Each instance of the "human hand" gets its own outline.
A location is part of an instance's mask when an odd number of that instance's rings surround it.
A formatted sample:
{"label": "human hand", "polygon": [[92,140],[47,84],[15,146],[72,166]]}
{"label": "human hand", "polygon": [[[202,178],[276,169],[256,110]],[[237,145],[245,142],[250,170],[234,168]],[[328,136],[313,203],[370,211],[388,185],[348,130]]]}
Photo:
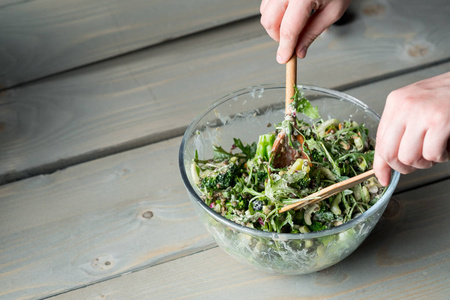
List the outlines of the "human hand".
{"label": "human hand", "polygon": [[[286,63],[292,56],[294,52],[301,58],[305,57],[308,48],[312,43],[321,33],[335,22],[342,16],[352,0],[262,0],[260,8],[261,18],[261,23],[266,30],[270,37],[279,42],[276,59],[281,64]],[[313,14],[310,13],[314,10]]]}
{"label": "human hand", "polygon": [[450,144],[450,72],[438,76],[423,80],[391,92],[387,98],[385,107],[380,122],[377,133],[374,166],[375,173],[380,183],[385,186],[389,185],[391,168],[403,174],[408,174],[417,169],[427,169],[440,162],[445,162],[449,160]]}

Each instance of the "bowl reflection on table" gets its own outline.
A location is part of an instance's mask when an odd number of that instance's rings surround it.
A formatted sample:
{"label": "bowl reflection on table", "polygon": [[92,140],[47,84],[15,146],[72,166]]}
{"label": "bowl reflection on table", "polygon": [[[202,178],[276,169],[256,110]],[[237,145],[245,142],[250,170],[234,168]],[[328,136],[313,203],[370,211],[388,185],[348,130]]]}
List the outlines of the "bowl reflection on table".
{"label": "bowl reflection on table", "polygon": [[[182,178],[191,200],[200,218],[219,246],[236,259],[261,270],[284,274],[304,274],[321,270],[337,263],[353,252],[369,234],[381,217],[399,180],[399,173],[394,172],[391,183],[381,198],[366,212],[343,225],[322,231],[309,233],[280,233],[266,232],[236,224],[217,213],[201,200],[199,191],[193,181],[190,170],[196,151],[201,159],[213,157],[213,145],[219,145],[228,150],[233,144],[233,138],[238,138],[247,143],[258,141],[258,136],[274,130],[270,125],[281,122],[284,118],[284,104],[285,88],[281,85],[261,85],[240,90],[224,97],[195,119],[186,130],[181,145],[179,155],[179,165]],[[313,106],[317,106],[323,119],[334,118],[342,120],[353,120],[366,126],[373,138],[379,122],[379,116],[365,104],[351,96],[337,91],[311,86],[298,86]],[[306,121],[313,121],[306,117]]]}

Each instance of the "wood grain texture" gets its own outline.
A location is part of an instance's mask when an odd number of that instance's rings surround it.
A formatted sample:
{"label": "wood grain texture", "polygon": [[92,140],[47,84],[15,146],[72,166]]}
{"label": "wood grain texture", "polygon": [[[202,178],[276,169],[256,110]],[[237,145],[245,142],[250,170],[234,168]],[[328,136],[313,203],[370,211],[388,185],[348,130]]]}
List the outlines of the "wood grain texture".
{"label": "wood grain texture", "polygon": [[[37,174],[47,167],[51,171],[78,162],[98,157],[127,145],[142,145],[181,134],[192,119],[214,101],[226,94],[246,86],[284,81],[284,67],[277,64],[274,59],[276,44],[266,35],[258,20],[254,19],[184,38],[110,61],[94,65],[5,92],[0,98],[0,131],[0,179],[26,177],[28,173]],[[447,19],[450,9],[447,5],[436,11],[437,0],[425,3],[420,1],[404,3],[410,8],[406,10],[389,1],[362,1],[355,8],[357,17],[354,22],[347,25],[332,27],[313,44],[306,59],[299,62],[299,77],[303,82],[326,87],[347,86],[444,59],[449,57],[450,38]],[[429,51],[421,51],[422,55],[410,55],[409,47],[424,42]],[[367,12],[367,5],[375,3],[386,7],[378,16]],[[385,102],[383,96],[370,101],[362,97],[370,106],[379,107]],[[435,72],[444,72],[446,65]]]}
{"label": "wood grain texture", "polygon": [[[42,175],[0,186],[0,299],[35,299],[75,290],[55,297],[62,299],[92,299],[237,298],[259,292],[259,298],[359,298],[396,298],[413,293],[435,299],[449,293],[447,276],[449,267],[449,241],[444,230],[449,224],[445,214],[448,210],[450,168],[447,163],[402,177],[397,192],[448,178],[440,183],[402,194],[390,205],[384,220],[356,253],[337,266],[307,277],[280,277],[258,273],[239,264],[219,250],[195,215],[179,176],[177,157],[181,134],[193,117],[222,95],[245,86],[284,80],[284,67],[274,62],[276,44],[269,39],[256,18],[198,34],[182,38],[135,53],[3,92],[0,96],[0,178],[53,165],[55,169],[107,154],[150,143],[154,144],[64,169],[48,175]],[[447,59],[450,40],[447,21],[449,7],[436,0],[425,3],[418,1],[355,1],[356,21],[348,25],[333,27],[314,44],[306,59],[301,61],[301,77],[304,82],[330,87],[364,84],[347,92],[363,100],[380,113],[389,90],[450,70],[448,63],[369,84],[373,79]],[[48,5],[54,1],[23,1],[10,4]],[[11,5],[0,7],[0,13],[13,9]],[[30,70],[39,65],[37,60],[29,63]],[[107,5],[120,5],[124,3],[110,1]],[[46,23],[49,27],[55,21],[50,17]],[[97,7],[94,19],[104,7]],[[285,289],[285,294],[270,294]],[[62,20],[71,14],[57,16]],[[53,64],[48,58],[43,64]]]}
{"label": "wood grain texture", "polygon": [[0,67],[0,89],[112,57],[188,34],[258,14],[260,0],[233,0],[229,1],[211,0],[135,0],[119,1],[97,0],[66,0],[26,1],[13,0],[0,3]]}
{"label": "wood grain texture", "polygon": [[[177,160],[177,156],[181,138],[176,138],[149,146],[76,166],[48,175],[38,176],[0,187],[0,299],[23,299],[38,298],[78,288],[143,268],[154,266],[212,248],[216,245],[196,216],[180,178]],[[425,184],[450,175],[448,165],[441,164],[432,169],[414,173],[401,178],[397,191],[418,183]],[[202,272],[202,267],[190,270],[195,273]],[[255,272],[246,270],[240,271],[250,275]],[[212,264],[207,255],[204,263]]]}
{"label": "wood grain texture", "polygon": [[445,229],[450,226],[450,220],[447,216],[450,209],[450,180],[442,182],[395,196],[377,227],[365,242],[352,254],[337,265],[316,273],[297,276],[284,276],[256,271],[236,261],[219,248],[215,248],[118,278],[55,297],[54,300],[85,299],[242,299],[445,299],[450,293],[450,280],[447,273],[450,268],[450,239]]}
{"label": "wood grain texture", "polygon": [[0,275],[0,299],[23,299],[38,298],[104,279],[145,266],[157,264],[215,246],[213,242],[194,213],[179,175],[176,159],[180,138],[138,150],[72,168],[50,175],[37,177],[4,186],[0,189]]}

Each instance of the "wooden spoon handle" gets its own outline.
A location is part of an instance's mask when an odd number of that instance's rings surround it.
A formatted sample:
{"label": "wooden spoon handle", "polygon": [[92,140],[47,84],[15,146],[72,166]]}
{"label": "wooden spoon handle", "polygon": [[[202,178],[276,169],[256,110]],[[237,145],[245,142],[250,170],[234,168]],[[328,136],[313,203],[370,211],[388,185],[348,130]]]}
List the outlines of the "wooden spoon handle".
{"label": "wooden spoon handle", "polygon": [[279,210],[279,214],[280,213],[287,211],[291,209],[298,209],[304,206],[322,201],[357,184],[362,182],[375,175],[373,168],[372,170],[367,171],[358,175],[348,179],[337,183],[327,187],[302,199],[295,203],[285,206]]}
{"label": "wooden spoon handle", "polygon": [[292,111],[290,105],[293,101],[292,97],[294,96],[295,92],[294,87],[297,83],[297,56],[294,54],[291,58],[286,64],[286,88],[285,109],[286,115],[291,115]]}

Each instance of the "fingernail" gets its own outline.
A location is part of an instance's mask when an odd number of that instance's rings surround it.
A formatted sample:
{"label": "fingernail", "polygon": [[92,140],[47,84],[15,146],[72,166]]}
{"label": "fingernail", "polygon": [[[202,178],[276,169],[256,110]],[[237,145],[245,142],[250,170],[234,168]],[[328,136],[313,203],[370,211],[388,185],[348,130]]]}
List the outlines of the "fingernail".
{"label": "fingernail", "polygon": [[282,56],[278,54],[276,57],[276,59],[279,64],[281,64],[285,61],[283,61],[283,57]]}

